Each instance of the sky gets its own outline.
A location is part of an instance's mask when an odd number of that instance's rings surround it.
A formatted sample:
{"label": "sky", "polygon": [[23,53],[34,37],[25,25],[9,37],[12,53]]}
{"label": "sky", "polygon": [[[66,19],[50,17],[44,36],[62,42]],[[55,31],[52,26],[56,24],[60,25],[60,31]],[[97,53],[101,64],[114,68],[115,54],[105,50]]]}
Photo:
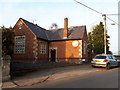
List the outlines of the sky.
{"label": "sky", "polygon": [[[71,26],[75,26],[86,25],[87,29],[87,32],[90,32],[92,27],[100,23],[100,21],[103,22],[103,18],[102,15],[99,14],[77,3],[73,0],[0,0],[0,12],[1,10],[0,19],[0,26],[4,26],[3,25],[6,27],[12,26],[13,27],[15,25],[19,18],[22,18],[34,23],[46,29],[49,29],[52,24],[52,23],[56,23],[58,26],[58,28],[63,28],[64,26],[64,18],[68,18],[69,27]],[[119,0],[76,0],[100,12],[104,14],[118,14],[118,4]],[[114,54],[118,54],[118,25],[111,25],[113,22],[107,19],[107,32],[110,37],[110,49],[113,53]],[[116,22],[118,22],[118,15],[109,15],[107,16]]]}

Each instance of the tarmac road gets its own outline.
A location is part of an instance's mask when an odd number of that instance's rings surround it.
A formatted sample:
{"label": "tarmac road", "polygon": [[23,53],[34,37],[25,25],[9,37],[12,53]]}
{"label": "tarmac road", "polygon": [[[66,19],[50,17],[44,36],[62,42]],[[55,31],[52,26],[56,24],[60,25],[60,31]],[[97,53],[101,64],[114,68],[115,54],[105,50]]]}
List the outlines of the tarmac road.
{"label": "tarmac road", "polygon": [[113,68],[109,70],[107,70],[103,68],[93,68],[89,65],[85,65],[81,66],[72,66],[72,68],[70,67],[66,69],[66,67],[62,68],[63,70],[54,74],[45,81],[46,82],[36,84],[34,85],[23,87],[21,88],[118,88],[118,69],[120,68]]}

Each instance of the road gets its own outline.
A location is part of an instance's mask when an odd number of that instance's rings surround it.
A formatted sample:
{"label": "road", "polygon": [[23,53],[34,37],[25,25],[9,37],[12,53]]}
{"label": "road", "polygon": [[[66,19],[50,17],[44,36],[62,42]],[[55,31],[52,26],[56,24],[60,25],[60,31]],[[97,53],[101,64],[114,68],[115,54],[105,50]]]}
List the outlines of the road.
{"label": "road", "polygon": [[80,66],[77,66],[67,67],[67,70],[66,67],[62,68],[63,70],[54,74],[44,82],[43,83],[39,83],[31,86],[21,87],[24,88],[118,88],[118,69],[120,68],[113,68],[109,70],[107,70],[103,68],[93,68],[89,65],[84,65]]}

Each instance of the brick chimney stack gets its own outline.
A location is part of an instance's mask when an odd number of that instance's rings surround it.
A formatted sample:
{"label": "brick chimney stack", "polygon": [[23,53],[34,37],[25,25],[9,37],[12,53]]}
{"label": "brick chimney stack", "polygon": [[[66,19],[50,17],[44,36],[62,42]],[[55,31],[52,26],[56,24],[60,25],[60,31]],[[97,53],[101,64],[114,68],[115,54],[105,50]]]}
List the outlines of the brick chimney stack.
{"label": "brick chimney stack", "polygon": [[64,18],[64,28],[63,35],[63,39],[67,39],[68,35],[68,18]]}

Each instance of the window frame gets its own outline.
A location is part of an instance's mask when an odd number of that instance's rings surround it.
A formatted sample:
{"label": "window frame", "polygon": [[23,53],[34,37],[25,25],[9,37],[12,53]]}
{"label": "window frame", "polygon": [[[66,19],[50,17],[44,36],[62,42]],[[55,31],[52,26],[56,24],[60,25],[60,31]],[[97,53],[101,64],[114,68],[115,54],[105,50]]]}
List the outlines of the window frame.
{"label": "window frame", "polygon": [[40,43],[40,53],[41,55],[45,55],[46,54],[47,46],[46,44],[42,43]]}
{"label": "window frame", "polygon": [[15,40],[14,51],[15,54],[25,54],[25,41],[26,39],[25,35],[21,35],[23,36],[15,36]]}

